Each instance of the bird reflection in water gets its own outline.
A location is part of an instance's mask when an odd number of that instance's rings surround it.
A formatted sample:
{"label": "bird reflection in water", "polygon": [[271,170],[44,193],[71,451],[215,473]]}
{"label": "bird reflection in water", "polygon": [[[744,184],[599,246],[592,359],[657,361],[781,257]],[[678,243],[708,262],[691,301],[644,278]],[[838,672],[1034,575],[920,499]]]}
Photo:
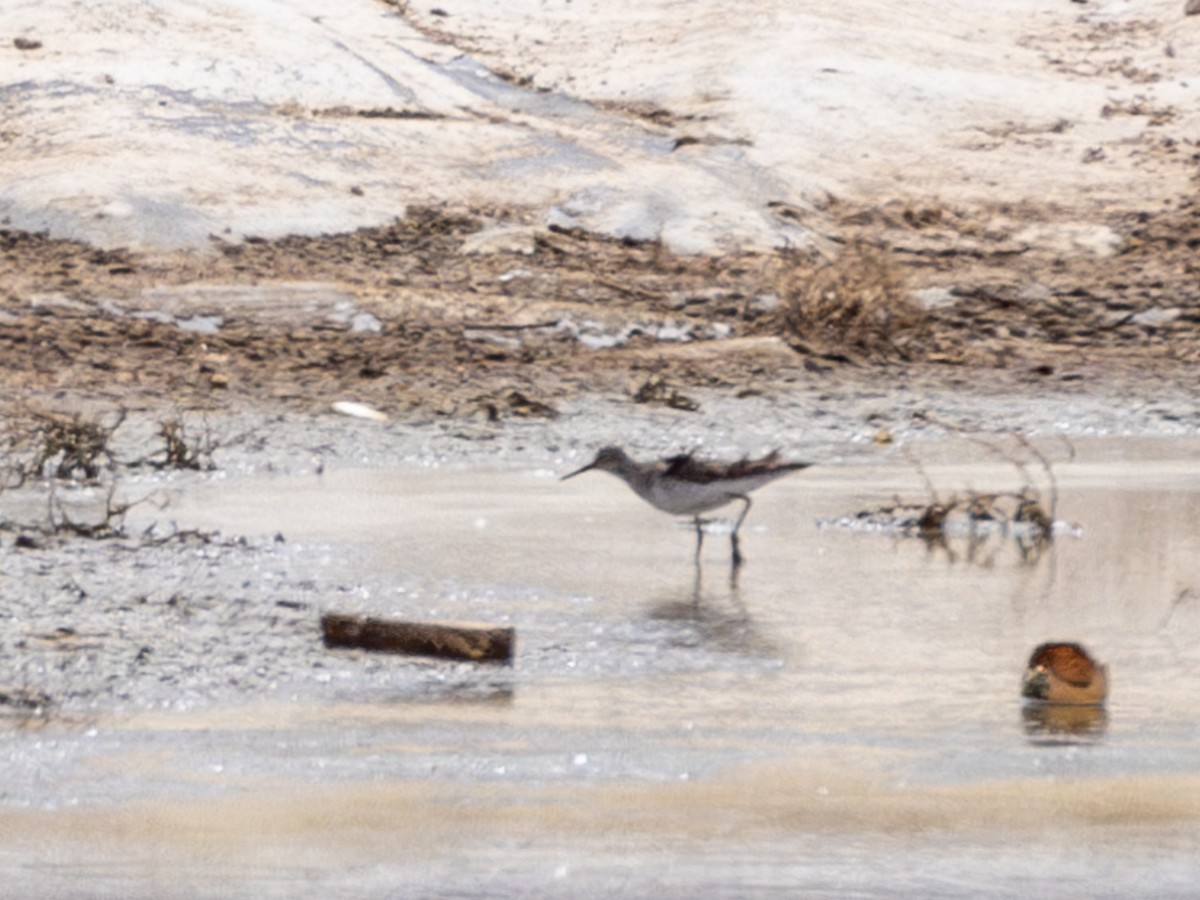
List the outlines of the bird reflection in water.
{"label": "bird reflection in water", "polygon": [[732,567],[725,590],[716,587],[706,592],[703,565],[696,559],[690,584],[651,604],[646,613],[647,620],[675,622],[687,630],[679,637],[690,644],[701,644],[705,647],[757,657],[778,657],[781,652],[779,647],[760,632],[751,617],[743,600],[739,583],[740,567]]}
{"label": "bird reflection in water", "polygon": [[1030,743],[1043,746],[1066,745],[1083,745],[1099,743],[1105,736],[1108,724],[1107,710],[1102,706],[1076,706],[1039,702],[1026,704],[1022,709],[1022,722],[1025,733]]}

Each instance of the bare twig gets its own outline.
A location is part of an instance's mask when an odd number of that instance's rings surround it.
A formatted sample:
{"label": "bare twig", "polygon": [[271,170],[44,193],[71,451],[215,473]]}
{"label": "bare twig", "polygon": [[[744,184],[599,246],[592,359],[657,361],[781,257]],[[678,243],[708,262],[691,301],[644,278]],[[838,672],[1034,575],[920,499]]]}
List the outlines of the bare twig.
{"label": "bare twig", "polygon": [[902,445],[901,450],[905,457],[914,468],[923,481],[927,492],[931,499],[931,504],[935,504],[939,502],[939,496],[933,483],[924,468],[923,464],[915,456],[908,445]]}
{"label": "bare twig", "polygon": [[1049,496],[1049,520],[1054,521],[1057,502],[1057,483],[1052,466],[1047,457],[1020,432],[1014,432],[1014,436],[1019,444],[1034,456],[1040,462],[1049,482],[1050,487]]}

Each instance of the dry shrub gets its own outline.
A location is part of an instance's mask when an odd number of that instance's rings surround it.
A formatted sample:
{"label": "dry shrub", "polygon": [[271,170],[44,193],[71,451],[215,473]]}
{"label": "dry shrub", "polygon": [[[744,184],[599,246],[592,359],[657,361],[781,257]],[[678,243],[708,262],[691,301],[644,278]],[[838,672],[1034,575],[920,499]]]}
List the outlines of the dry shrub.
{"label": "dry shrub", "polygon": [[782,272],[778,290],[783,328],[797,349],[826,356],[879,356],[909,360],[921,355],[931,333],[929,318],[925,310],[910,297],[903,271],[887,253],[864,244],[852,244],[834,261],[812,271],[795,267]]}
{"label": "dry shrub", "polygon": [[216,445],[206,427],[203,436],[195,441],[189,439],[183,418],[177,417],[160,422],[159,436],[164,440],[163,459],[150,458],[143,462],[159,469],[185,469],[211,471],[217,469],[213,459],[213,452]]}
{"label": "dry shrub", "polygon": [[116,465],[111,446],[112,436],[124,421],[125,411],[119,409],[112,422],[86,418],[78,413],[70,414],[17,408],[6,412],[0,431],[0,489],[21,487],[29,477],[96,482]]}

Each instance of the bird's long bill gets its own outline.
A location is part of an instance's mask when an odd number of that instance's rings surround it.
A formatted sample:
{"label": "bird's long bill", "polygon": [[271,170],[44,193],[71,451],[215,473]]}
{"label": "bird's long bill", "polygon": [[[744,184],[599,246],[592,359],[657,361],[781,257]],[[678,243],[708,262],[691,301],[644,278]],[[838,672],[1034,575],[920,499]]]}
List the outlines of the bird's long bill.
{"label": "bird's long bill", "polygon": [[586,465],[581,468],[561,477],[561,480],[567,480],[585,472],[592,470],[595,466],[595,462],[593,462]]}

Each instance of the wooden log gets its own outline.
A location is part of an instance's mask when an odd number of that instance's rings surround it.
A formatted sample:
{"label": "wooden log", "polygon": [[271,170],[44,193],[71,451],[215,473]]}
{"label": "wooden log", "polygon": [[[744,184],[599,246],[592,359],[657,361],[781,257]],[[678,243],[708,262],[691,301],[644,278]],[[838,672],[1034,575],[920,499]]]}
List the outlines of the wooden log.
{"label": "wooden log", "polygon": [[399,653],[483,662],[511,664],[515,646],[515,628],[497,626],[393,621],[347,614],[327,613],[321,620],[326,647],[351,647],[374,651]]}

